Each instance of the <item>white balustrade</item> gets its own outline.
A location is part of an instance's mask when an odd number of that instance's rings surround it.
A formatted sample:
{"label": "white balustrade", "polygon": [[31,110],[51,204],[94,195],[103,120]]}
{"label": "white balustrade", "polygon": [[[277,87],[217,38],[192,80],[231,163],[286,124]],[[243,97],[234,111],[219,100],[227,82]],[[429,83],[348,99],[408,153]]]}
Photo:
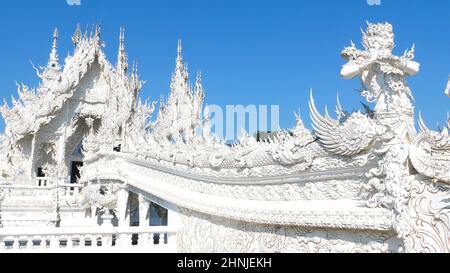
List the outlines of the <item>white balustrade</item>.
{"label": "white balustrade", "polygon": [[[152,226],[150,227],[111,227],[105,228],[101,227],[95,228],[62,228],[30,229],[12,229],[6,228],[0,229],[0,252],[59,252],[63,251],[70,252],[176,252],[176,231],[168,226],[158,227]],[[138,234],[138,240],[133,243],[133,234]]]}
{"label": "white balustrade", "polygon": [[61,191],[59,192],[61,193],[63,197],[77,197],[81,194],[84,187],[83,185],[77,184],[70,184],[64,183],[66,184],[60,184],[59,186]]}
{"label": "white balustrade", "polygon": [[38,177],[36,178],[35,179],[35,186],[41,188],[46,188],[52,186],[51,179],[47,177]]}

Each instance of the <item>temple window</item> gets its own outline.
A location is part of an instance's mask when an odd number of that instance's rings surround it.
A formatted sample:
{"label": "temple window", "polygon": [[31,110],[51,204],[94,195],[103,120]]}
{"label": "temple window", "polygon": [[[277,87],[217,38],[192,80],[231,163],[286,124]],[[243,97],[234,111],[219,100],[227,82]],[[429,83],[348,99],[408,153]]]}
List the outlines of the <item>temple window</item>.
{"label": "temple window", "polygon": [[[38,167],[37,169],[37,173],[36,174],[37,178],[44,178],[45,176],[45,174],[42,167]],[[46,180],[44,179],[37,179],[37,185],[38,187],[42,187],[46,186]]]}
{"label": "temple window", "polygon": [[[168,224],[168,210],[165,208],[155,203],[151,202],[150,205],[150,226],[167,226]],[[157,244],[167,243],[167,233],[164,233],[164,235],[162,239],[161,236],[163,234],[155,233],[153,237],[154,243]],[[164,242],[161,241],[164,240]]]}
{"label": "temple window", "polygon": [[71,172],[70,183],[72,184],[76,184],[80,178],[81,176],[80,172],[80,168],[83,166],[83,162],[79,162],[75,161],[71,163]]}

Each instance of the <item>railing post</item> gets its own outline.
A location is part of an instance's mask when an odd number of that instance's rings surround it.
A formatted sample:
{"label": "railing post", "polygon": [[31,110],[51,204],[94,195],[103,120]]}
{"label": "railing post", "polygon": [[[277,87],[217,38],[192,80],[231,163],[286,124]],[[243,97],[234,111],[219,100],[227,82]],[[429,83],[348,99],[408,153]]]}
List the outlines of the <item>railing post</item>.
{"label": "railing post", "polygon": [[103,248],[107,248],[112,247],[112,243],[113,239],[112,237],[112,233],[108,233],[110,234],[104,234],[102,237],[102,246]]}
{"label": "railing post", "polygon": [[19,249],[20,247],[20,241],[19,237],[15,236],[13,238],[14,241],[12,247],[14,249]]}
{"label": "railing post", "polygon": [[67,238],[67,242],[66,247],[69,248],[73,248],[73,238],[72,236],[68,236]]}
{"label": "railing post", "polygon": [[146,247],[150,245],[149,242],[149,238],[151,234],[147,233],[142,233],[140,234],[139,235],[139,240],[138,245],[144,247]]}
{"label": "railing post", "polygon": [[[94,245],[94,240],[92,235],[90,234],[84,236],[84,239],[86,244],[86,240],[87,238],[89,242],[90,240],[90,246],[88,246],[92,248]],[[86,247],[88,247],[87,245]]]}
{"label": "railing post", "polygon": [[77,198],[78,198],[80,189],[79,187],[74,187],[74,197]]}
{"label": "railing post", "polygon": [[85,236],[81,235],[80,236],[79,247],[81,248],[85,248],[85,244],[86,244],[85,240]]}
{"label": "railing post", "polygon": [[170,232],[168,233],[167,234],[167,245],[170,249],[171,250],[175,252],[177,248],[177,234],[174,232]]}
{"label": "railing post", "polygon": [[50,238],[50,248],[59,248],[60,246],[60,242],[56,235],[51,235]]}
{"label": "railing post", "polygon": [[130,240],[129,239],[128,243],[127,245],[127,241],[129,238],[127,234],[121,233],[123,234],[117,233],[116,236],[116,242],[115,246],[118,247],[123,247],[128,246]]}
{"label": "railing post", "polygon": [[46,248],[47,244],[46,241],[46,237],[42,236],[40,238],[40,242],[39,247],[42,248]]}
{"label": "railing post", "polygon": [[24,237],[26,241],[26,243],[25,248],[27,249],[31,249],[33,245],[33,240],[32,238],[34,237],[30,236],[26,236]]}
{"label": "railing post", "polygon": [[95,247],[101,247],[97,244],[99,243],[98,239],[100,239],[100,245],[104,246],[103,245],[103,240],[101,239],[103,239],[101,235],[95,235],[94,240],[95,238]]}

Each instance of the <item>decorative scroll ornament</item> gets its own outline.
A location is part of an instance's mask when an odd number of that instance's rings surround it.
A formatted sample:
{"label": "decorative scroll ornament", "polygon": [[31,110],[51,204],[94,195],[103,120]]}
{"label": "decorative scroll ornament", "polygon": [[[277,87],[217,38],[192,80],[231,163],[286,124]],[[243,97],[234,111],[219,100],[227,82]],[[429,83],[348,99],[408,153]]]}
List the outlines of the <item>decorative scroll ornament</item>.
{"label": "decorative scroll ornament", "polygon": [[118,195],[119,191],[127,187],[126,183],[119,184],[115,183],[111,183],[103,184],[98,181],[97,183],[90,183],[85,187],[83,199],[81,202],[86,208],[96,207],[101,210],[105,210],[116,212],[117,208]]}
{"label": "decorative scroll ornament", "polygon": [[417,171],[424,176],[432,178],[445,183],[450,184],[450,141],[449,128],[445,127],[441,132],[433,132],[427,128],[421,116],[419,118],[419,124],[421,131],[419,135],[415,139],[410,148],[410,156],[412,164]]}
{"label": "decorative scroll ornament", "polygon": [[341,120],[335,120],[331,118],[327,110],[325,116],[323,116],[317,111],[311,91],[309,107],[310,105],[311,117],[315,131],[314,132],[325,149],[333,154],[345,156],[354,156],[366,151],[373,143],[377,136],[383,135],[386,131],[386,128],[377,124],[372,118],[359,112],[354,113],[347,117],[341,117]]}
{"label": "decorative scroll ornament", "polygon": [[368,197],[367,203],[369,207],[382,207],[392,209],[394,213],[394,222],[393,226],[399,237],[404,238],[410,231],[410,221],[408,203],[410,196],[411,179],[409,173],[407,161],[408,157],[408,146],[399,143],[395,138],[385,144],[386,147],[373,151],[381,157],[378,163],[378,167],[370,170],[366,175],[368,182],[365,187],[368,192],[373,191],[373,195]]}
{"label": "decorative scroll ornament", "polygon": [[296,113],[296,125],[294,129],[288,134],[280,134],[273,139],[273,147],[269,152],[273,157],[275,161],[283,165],[292,165],[301,163],[306,170],[312,163],[314,158],[314,150],[308,146],[314,142],[315,140],[311,132],[305,128],[302,120],[300,116]]}
{"label": "decorative scroll ornament", "polygon": [[422,177],[416,176],[413,180],[411,190],[411,197],[409,204],[411,218],[412,232],[406,238],[406,248],[411,252],[442,253],[446,253],[450,252],[450,202],[449,197],[450,191],[449,187],[438,183],[431,183]]}

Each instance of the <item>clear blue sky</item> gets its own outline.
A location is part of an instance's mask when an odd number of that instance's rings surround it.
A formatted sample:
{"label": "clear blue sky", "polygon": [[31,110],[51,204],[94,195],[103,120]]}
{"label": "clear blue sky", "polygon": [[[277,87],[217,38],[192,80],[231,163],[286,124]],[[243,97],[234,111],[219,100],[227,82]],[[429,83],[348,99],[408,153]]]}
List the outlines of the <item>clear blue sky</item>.
{"label": "clear blue sky", "polygon": [[[422,65],[420,73],[409,80],[416,100],[416,110],[421,110],[427,123],[432,127],[445,122],[447,113],[450,109],[450,99],[443,95],[450,68],[450,0],[381,0],[381,6],[369,6],[365,0],[323,0],[319,1],[287,0],[164,0],[159,1],[135,0],[82,0],[81,6],[69,6],[65,0],[18,0],[14,1],[2,1],[0,11],[0,73],[0,97],[5,97],[9,102],[12,94],[16,95],[15,80],[35,87],[38,82],[29,60],[38,65],[46,64],[51,45],[51,34],[56,25],[60,30],[60,57],[64,57],[74,49],[70,39],[78,22],[84,26],[102,22],[107,57],[115,64],[117,54],[119,27],[126,26],[126,43],[130,61],[138,60],[142,78],[148,81],[141,95],[155,100],[169,92],[170,76],[174,68],[177,39],[182,37],[184,45],[184,55],[193,76],[198,69],[203,72],[207,104],[280,104],[281,128],[291,128],[294,123],[293,111],[301,109],[304,121],[309,126],[308,102],[309,90],[313,87],[318,106],[322,109],[326,105],[334,109],[336,93],[339,92],[343,106],[348,110],[359,109],[362,98],[354,90],[359,87],[359,80],[345,81],[339,77],[340,68],[344,61],[338,53],[353,40],[360,46],[361,36],[360,27],[365,28],[366,19],[372,22],[390,22],[394,25],[397,46],[396,53],[400,55],[415,42],[416,46],[416,58]],[[0,132],[5,127],[0,120]]]}

